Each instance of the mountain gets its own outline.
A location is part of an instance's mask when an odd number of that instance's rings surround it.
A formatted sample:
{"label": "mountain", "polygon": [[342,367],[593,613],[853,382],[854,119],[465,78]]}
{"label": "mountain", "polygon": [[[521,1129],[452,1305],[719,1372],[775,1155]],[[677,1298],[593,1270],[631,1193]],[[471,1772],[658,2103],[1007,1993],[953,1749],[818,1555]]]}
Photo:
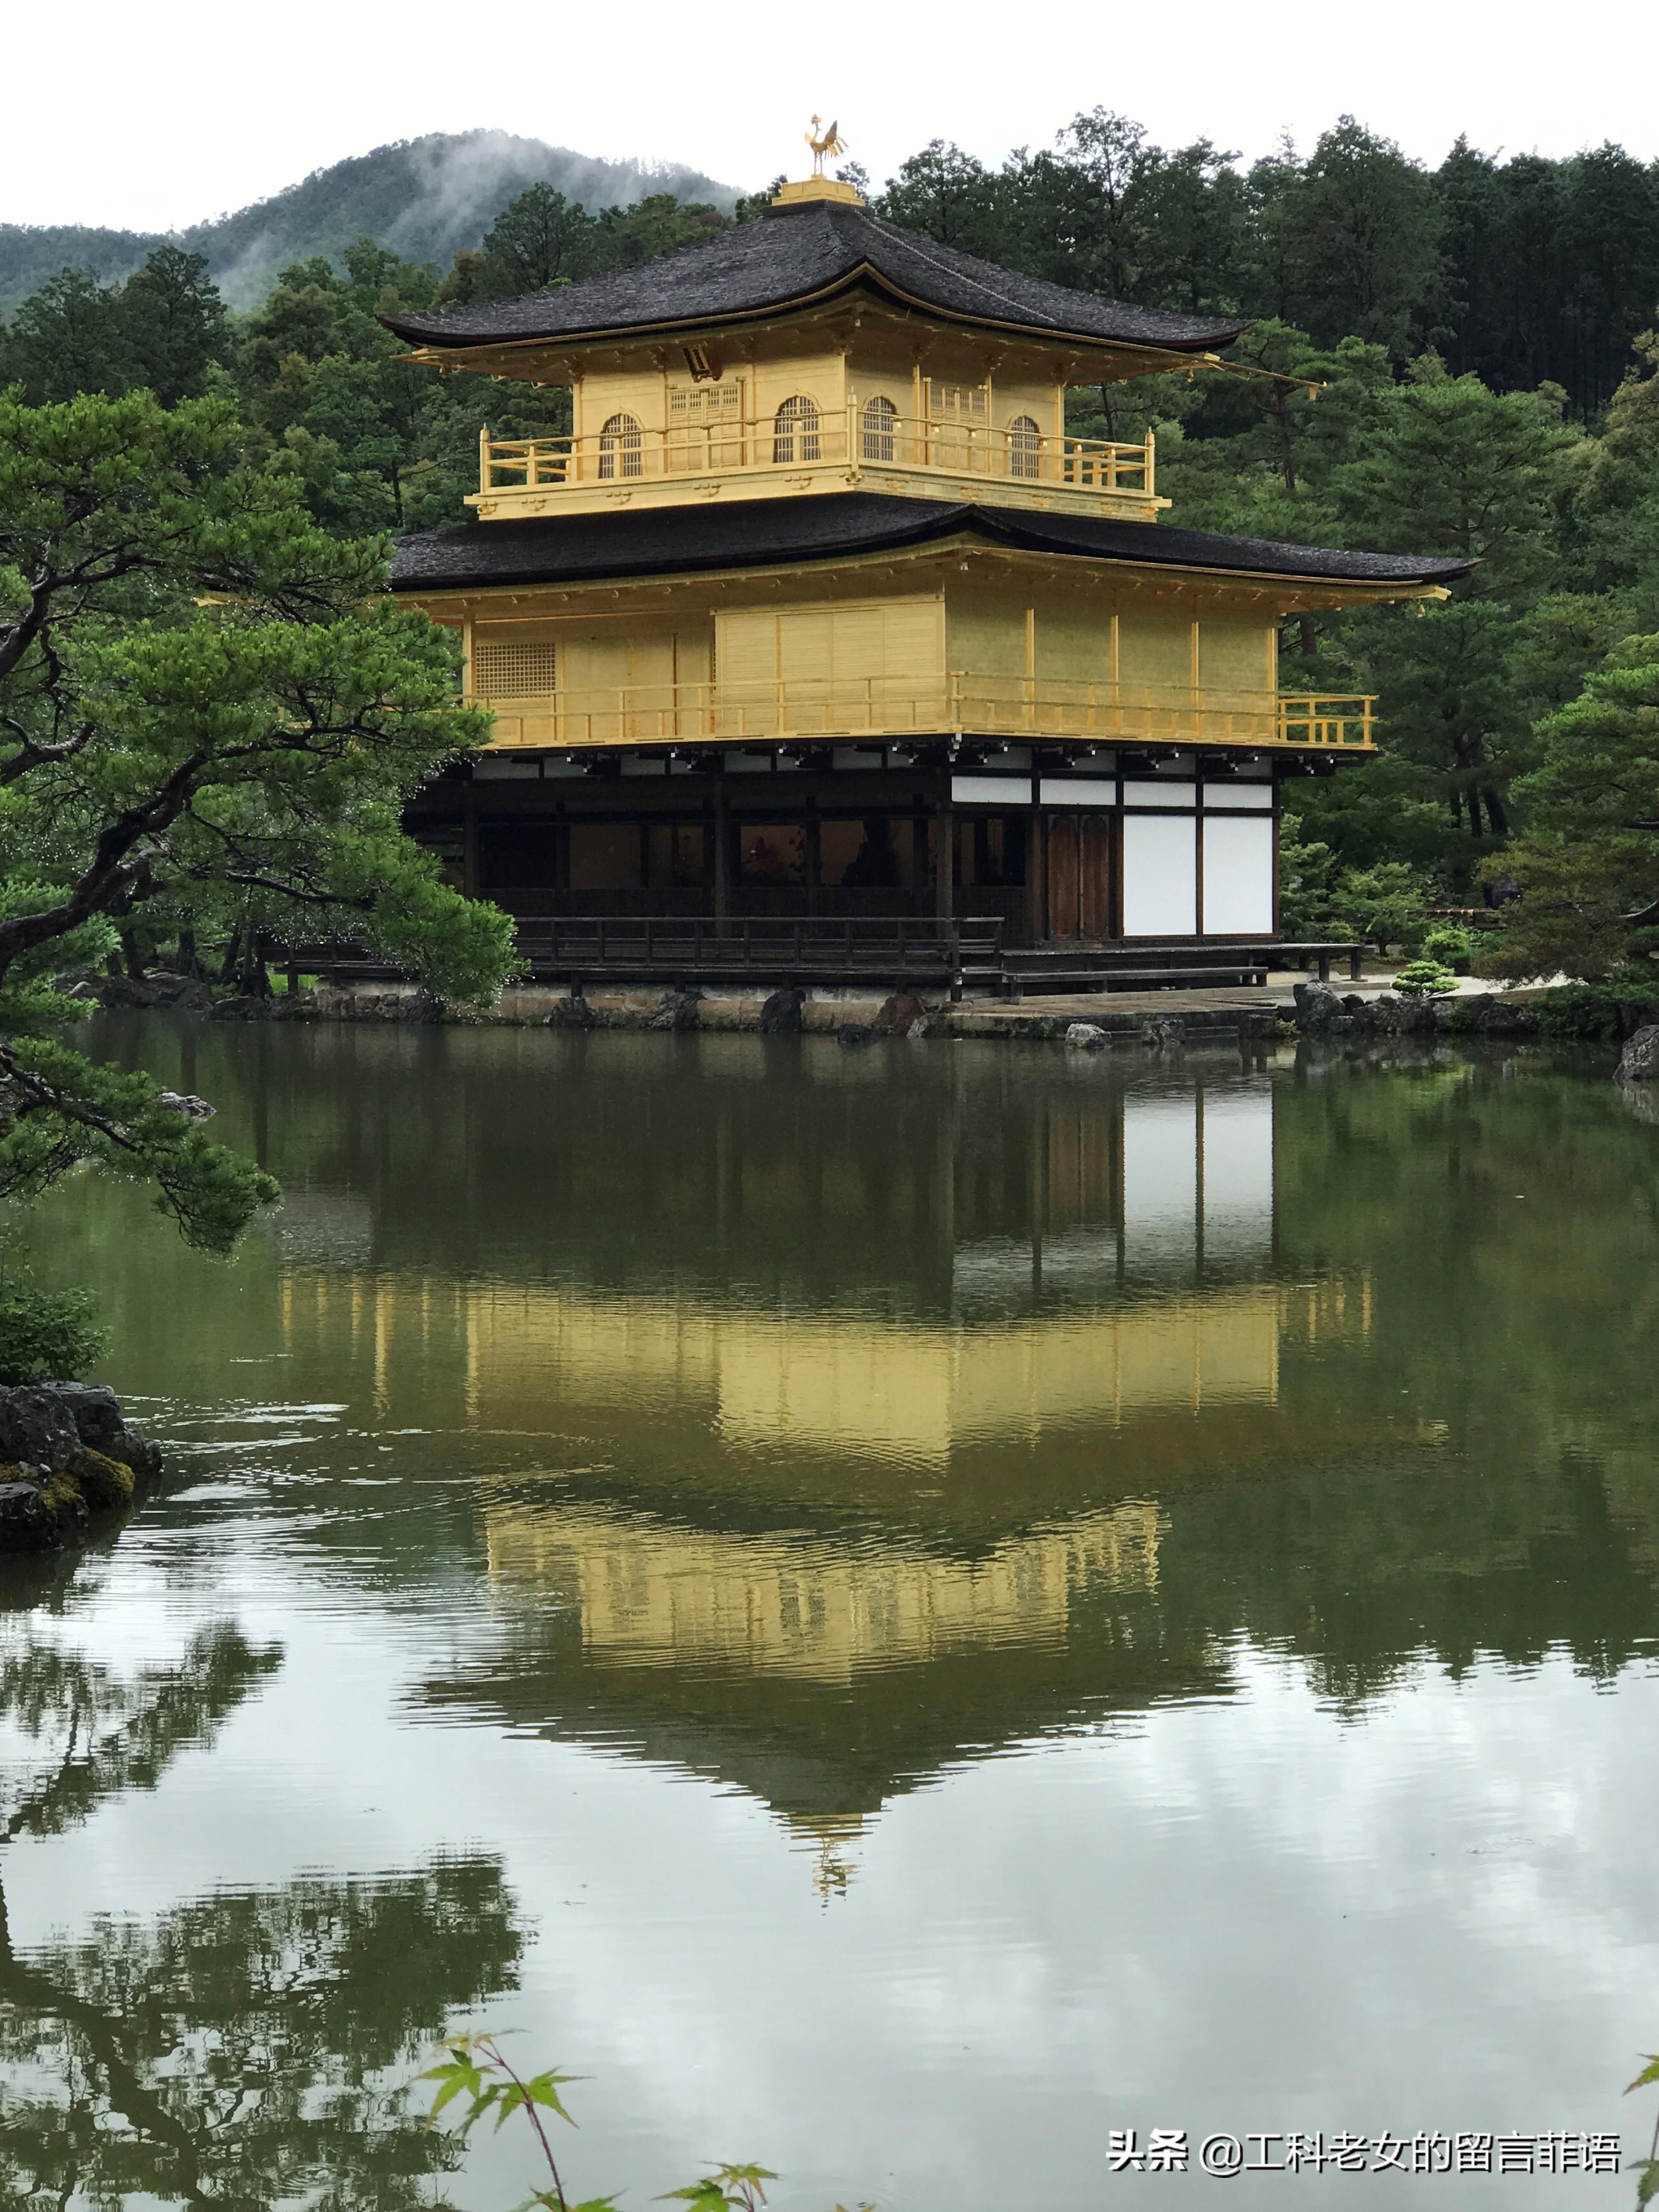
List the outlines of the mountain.
{"label": "mountain", "polygon": [[[337,259],[348,245],[368,234],[407,258],[446,265],[456,248],[476,246],[499,210],[533,183],[545,182],[592,211],[662,191],[729,209],[737,190],[681,165],[607,161],[501,131],[483,130],[398,142],[323,168],[271,198],[173,234],[173,242],[204,253],[222,291],[233,306],[246,308],[263,300],[280,268],[295,260],[324,254]],[[90,269],[106,281],[119,280],[141,264],[163,234],[81,226],[0,225],[0,313],[8,312],[66,264]]]}

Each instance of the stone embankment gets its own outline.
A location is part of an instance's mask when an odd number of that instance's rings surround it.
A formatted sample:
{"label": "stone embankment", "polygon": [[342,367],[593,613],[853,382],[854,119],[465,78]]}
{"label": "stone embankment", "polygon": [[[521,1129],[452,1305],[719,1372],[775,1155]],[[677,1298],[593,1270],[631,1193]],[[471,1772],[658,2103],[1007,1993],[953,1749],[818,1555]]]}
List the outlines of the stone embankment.
{"label": "stone embankment", "polygon": [[[87,978],[76,986],[74,995],[96,999],[111,1012],[144,1009],[217,1022],[337,1022],[411,1025],[449,1024],[566,1029],[821,1035],[852,1046],[884,1037],[988,1037],[1060,1041],[1079,1018],[1078,1000],[1006,1001],[984,998],[952,1004],[942,991],[886,993],[858,986],[771,988],[763,984],[595,986],[585,991],[533,983],[511,987],[484,1012],[449,1008],[412,984],[360,981],[254,997],[215,998],[204,984],[157,971],[142,977]],[[1086,998],[1089,1021],[1116,1041],[1143,1039],[1153,1003],[1171,1006],[1184,1032],[1218,1040],[1273,1035],[1288,1008],[1267,993],[1226,988],[1204,992],[1139,992]]]}
{"label": "stone embankment", "polygon": [[1400,1036],[1462,1037],[1532,1036],[1538,1030],[1537,1016],[1528,1001],[1501,994],[1416,997],[1384,992],[1368,996],[1354,994],[1340,994],[1328,985],[1311,981],[1294,986],[1294,1023],[1298,1036],[1374,1038]]}
{"label": "stone embankment", "polygon": [[0,1390],[0,1553],[51,1551],[77,1541],[99,1522],[129,1510],[142,1486],[154,1480],[162,1470],[161,1453],[155,1443],[128,1425],[113,1392],[105,1387],[45,1381]]}
{"label": "stone embankment", "polygon": [[1169,1048],[1177,1027],[1184,1041],[1261,1040],[1288,1035],[1368,1040],[1392,1036],[1522,1037],[1541,1033],[1529,996],[1507,992],[1421,997],[1373,990],[1345,994],[1314,980],[1294,985],[1293,1005],[1278,990],[1230,988],[1137,992],[1012,1002],[981,998],[952,1005],[937,990],[924,997],[850,987],[769,990],[764,984],[621,985],[580,989],[526,982],[510,988],[484,1012],[452,1009],[411,984],[359,980],[258,997],[215,997],[205,984],[159,970],[145,975],[85,978],[75,989],[113,1010],[141,1007],[217,1022],[314,1021],[427,1025],[447,1023],[563,1029],[818,1034],[854,1045],[884,1036],[974,1036],[1061,1041],[1087,1048],[1132,1041]]}

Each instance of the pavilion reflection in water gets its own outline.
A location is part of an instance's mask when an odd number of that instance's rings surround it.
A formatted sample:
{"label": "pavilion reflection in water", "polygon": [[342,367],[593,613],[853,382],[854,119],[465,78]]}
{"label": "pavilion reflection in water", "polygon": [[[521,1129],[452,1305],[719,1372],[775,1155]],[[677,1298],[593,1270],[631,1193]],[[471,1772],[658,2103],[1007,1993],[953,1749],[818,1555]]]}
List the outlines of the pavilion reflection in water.
{"label": "pavilion reflection in water", "polygon": [[383,1419],[400,1421],[421,1391],[425,1417],[453,1430],[473,1475],[501,1640],[428,1694],[525,1727],[611,1737],[759,1794],[811,1838],[844,1840],[890,1793],[972,1745],[1028,1737],[1092,1707],[1120,1710],[1216,1687],[1217,1655],[1156,1621],[1166,1487],[1316,1440],[1280,1402],[1285,1347],[1370,1327],[1366,1285],[1273,1279],[1273,1093],[1267,1082],[1127,1095],[1099,1090],[1058,1099],[1041,1133],[1027,1219],[985,1224],[971,1204],[934,1208],[951,1289],[948,1310],[763,1303],[720,1277],[664,1285],[641,1249],[639,1291],[592,1281],[446,1278],[294,1265],[283,1277],[287,1328],[301,1339],[346,1297]]}

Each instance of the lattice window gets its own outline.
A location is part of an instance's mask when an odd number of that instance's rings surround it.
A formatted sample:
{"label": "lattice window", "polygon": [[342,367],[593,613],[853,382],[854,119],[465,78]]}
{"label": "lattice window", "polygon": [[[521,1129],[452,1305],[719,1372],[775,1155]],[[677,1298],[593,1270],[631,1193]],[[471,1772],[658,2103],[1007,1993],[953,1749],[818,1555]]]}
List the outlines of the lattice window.
{"label": "lattice window", "polygon": [[774,462],[781,465],[818,461],[820,457],[819,410],[812,398],[798,394],[785,400],[776,411],[775,421]]}
{"label": "lattice window", "polygon": [[739,382],[723,382],[670,388],[668,398],[670,420],[701,421],[740,416],[742,408],[742,387]]}
{"label": "lattice window", "polygon": [[892,462],[895,458],[895,434],[898,410],[892,401],[878,395],[868,400],[864,406],[862,422],[862,453],[866,460]]}
{"label": "lattice window", "polygon": [[988,399],[985,387],[942,384],[931,386],[935,417],[953,422],[982,422],[987,420]]}
{"label": "lattice window", "polygon": [[641,431],[639,421],[627,414],[617,414],[609,418],[601,428],[599,472],[600,478],[637,477],[642,473]]}
{"label": "lattice window", "polygon": [[1016,477],[1036,478],[1041,474],[1042,438],[1038,425],[1031,416],[1023,415],[1014,418],[1010,426],[1008,442],[1010,475]]}
{"label": "lattice window", "polygon": [[477,695],[487,699],[551,696],[556,690],[556,646],[552,642],[507,642],[475,640],[472,658],[473,688]]}

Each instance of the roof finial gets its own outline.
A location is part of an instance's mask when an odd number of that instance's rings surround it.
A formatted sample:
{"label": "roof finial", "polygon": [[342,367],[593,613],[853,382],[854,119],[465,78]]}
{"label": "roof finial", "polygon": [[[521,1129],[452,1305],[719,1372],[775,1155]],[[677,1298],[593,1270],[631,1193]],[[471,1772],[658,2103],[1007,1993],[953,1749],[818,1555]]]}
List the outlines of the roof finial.
{"label": "roof finial", "polygon": [[811,128],[805,136],[814,157],[812,174],[816,177],[823,176],[825,160],[847,151],[846,142],[840,137],[837,121],[831,120],[826,131],[821,131],[821,118],[815,113],[811,119]]}

